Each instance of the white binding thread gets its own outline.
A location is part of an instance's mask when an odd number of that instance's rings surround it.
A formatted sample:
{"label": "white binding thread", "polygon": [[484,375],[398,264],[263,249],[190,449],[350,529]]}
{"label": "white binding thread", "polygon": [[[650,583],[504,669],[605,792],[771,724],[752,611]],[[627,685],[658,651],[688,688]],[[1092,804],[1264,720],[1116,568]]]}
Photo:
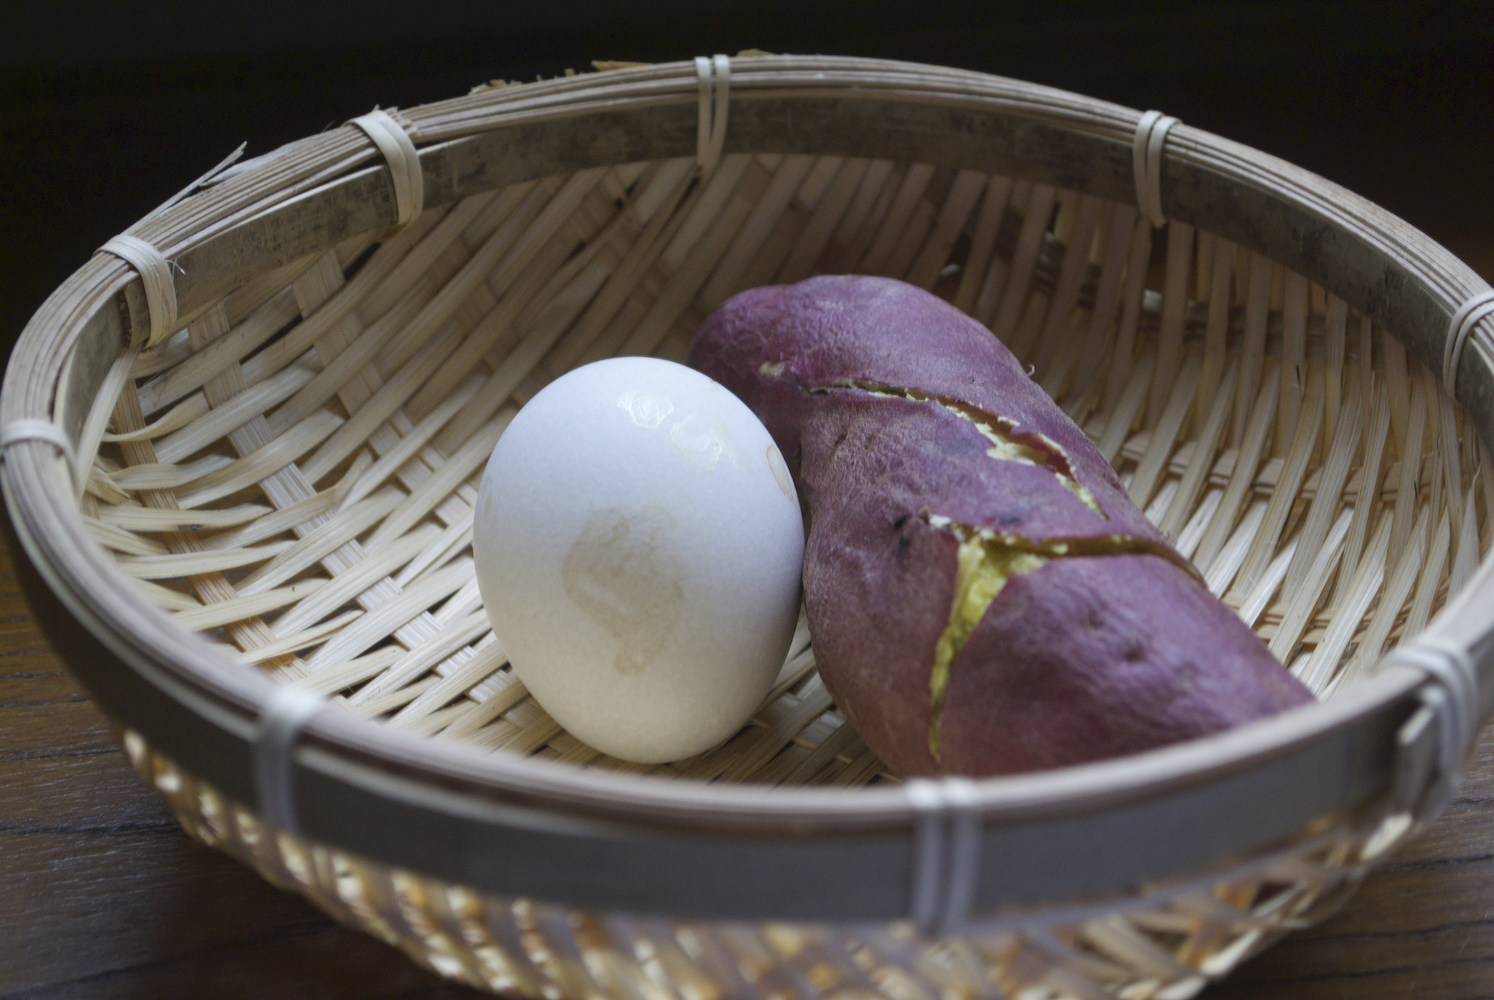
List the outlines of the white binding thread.
{"label": "white binding thread", "polygon": [[405,129],[387,112],[377,108],[367,114],[351,119],[348,124],[356,126],[366,133],[386,159],[394,186],[397,211],[397,227],[404,228],[423,211],[423,176],[416,148]]}
{"label": "white binding thread", "polygon": [[697,165],[702,175],[709,175],[718,163],[723,149],[729,103],[730,81],[730,58],[722,53],[709,58],[701,56],[695,58],[698,82],[698,97]]}
{"label": "white binding thread", "polygon": [[293,766],[291,750],[302,729],[327,703],[322,697],[304,689],[291,686],[280,686],[264,703],[252,748],[252,764],[259,804],[259,817],[268,825],[293,835],[299,834],[300,829],[294,801]]}
{"label": "white binding thread", "polygon": [[1167,133],[1179,120],[1154,109],[1144,113],[1138,122],[1133,142],[1133,167],[1138,207],[1156,228],[1165,225],[1167,220],[1162,208],[1160,188],[1161,152]]}
{"label": "white binding thread", "polygon": [[150,330],[146,343],[147,347],[154,346],[175,330],[177,323],[177,303],[176,292],[171,274],[171,265],[160,251],[150,243],[129,234],[120,234],[107,241],[97,252],[109,253],[129,263],[140,275],[150,317]]}
{"label": "white binding thread", "polygon": [[66,435],[60,428],[48,421],[35,418],[27,418],[13,421],[0,428],[0,456],[11,444],[28,440],[41,440],[52,444],[61,451],[71,473],[76,477],[72,444]]}
{"label": "white binding thread", "polygon": [[1469,750],[1478,727],[1478,681],[1476,668],[1466,651],[1449,642],[1430,636],[1422,636],[1397,648],[1387,659],[1387,663],[1398,663],[1422,670],[1431,682],[1420,691],[1421,701],[1432,710],[1438,721],[1439,743],[1438,755],[1439,773],[1435,780],[1447,782],[1450,789],[1459,779],[1458,768]]}
{"label": "white binding thread", "polygon": [[909,912],[920,932],[930,940],[958,932],[968,924],[980,870],[981,819],[975,808],[975,784],[967,778],[949,777],[941,780],[911,779],[903,785],[906,797],[915,814],[913,867]]}
{"label": "white binding thread", "polygon": [[1473,296],[1456,311],[1451,319],[1445,344],[1442,378],[1444,387],[1452,395],[1455,390],[1458,368],[1465,343],[1480,320],[1494,311],[1494,288]]}

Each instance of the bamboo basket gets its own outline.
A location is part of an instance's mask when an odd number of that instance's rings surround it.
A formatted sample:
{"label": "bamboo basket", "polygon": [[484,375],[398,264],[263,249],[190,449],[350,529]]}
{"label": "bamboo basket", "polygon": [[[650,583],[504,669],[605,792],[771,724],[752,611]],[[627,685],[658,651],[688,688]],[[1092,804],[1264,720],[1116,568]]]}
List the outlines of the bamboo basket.
{"label": "bamboo basket", "polygon": [[[212,173],[142,222],[87,263],[40,308],[16,347],[0,399],[4,495],[16,533],[55,600],[80,624],[53,639],[125,735],[139,773],[171,801],[189,832],[443,974],[480,987],[544,998],[886,997],[1187,998],[1281,936],[1330,914],[1372,865],[1439,810],[1493,693],[1494,580],[1486,563],[1494,505],[1486,444],[1494,431],[1494,338],[1484,281],[1421,233],[1358,197],[1286,163],[1179,123],[1047,88],[963,71],[872,60],[747,54],[510,85],[362,120]],[[480,605],[470,554],[474,492],[488,453],[519,405],[565,369],[618,353],[681,359],[698,321],[737,289],[838,271],[891,275],[935,291],[992,328],[1118,467],[1134,499],[1322,701],[1242,729],[1124,759],[1001,780],[898,783],[860,741],[819,684],[805,627],[753,721],[721,748],[665,767],[632,766],[601,756],[556,726],[511,674]]]}

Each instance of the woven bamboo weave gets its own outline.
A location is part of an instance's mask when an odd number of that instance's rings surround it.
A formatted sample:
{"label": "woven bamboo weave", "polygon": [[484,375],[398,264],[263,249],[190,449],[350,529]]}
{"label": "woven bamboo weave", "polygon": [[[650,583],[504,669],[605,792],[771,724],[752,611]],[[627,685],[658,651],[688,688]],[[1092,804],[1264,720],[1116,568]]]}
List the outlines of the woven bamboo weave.
{"label": "woven bamboo weave", "polygon": [[[226,661],[330,698],[337,707],[393,730],[577,768],[642,773],[683,781],[848,787],[896,783],[841,716],[815,672],[813,645],[803,619],[776,684],[748,725],[723,745],[689,760],[649,767],[606,758],[557,726],[512,673],[480,601],[471,554],[475,492],[489,453],[518,408],[551,380],[579,364],[626,353],[682,361],[699,321],[737,290],[825,273],[885,274],[933,291],[992,329],[1114,464],[1134,501],[1296,675],[1327,700],[1370,675],[1386,651],[1416,634],[1471,581],[1494,531],[1494,493],[1485,446],[1438,378],[1386,328],[1283,263],[1176,218],[1158,229],[1129,202],[1015,176],[896,158],[728,151],[704,174],[693,157],[649,158],[553,174],[430,204],[403,229],[370,228],[226,288],[194,275],[183,329],[122,351],[87,409],[73,471],[82,523],[122,573],[181,628],[208,636]],[[905,923],[854,928],[784,924],[738,925],[628,918],[485,894],[309,842],[273,828],[131,734],[126,745],[143,777],[172,800],[187,830],[442,973],[480,987],[546,997],[708,998],[722,996],[1185,998],[1290,930],[1322,919],[1414,824],[1390,802],[1329,814],[1285,843],[1128,897],[1046,912],[1000,914],[958,937],[930,943]],[[213,183],[246,194],[213,201],[215,218],[180,218],[178,231],[235,225],[368,161],[368,140],[344,128],[309,151],[297,144],[232,169]],[[556,106],[587,83],[583,78],[492,90],[394,116],[422,144],[474,133]],[[644,67],[628,71],[666,91],[680,75]]]}

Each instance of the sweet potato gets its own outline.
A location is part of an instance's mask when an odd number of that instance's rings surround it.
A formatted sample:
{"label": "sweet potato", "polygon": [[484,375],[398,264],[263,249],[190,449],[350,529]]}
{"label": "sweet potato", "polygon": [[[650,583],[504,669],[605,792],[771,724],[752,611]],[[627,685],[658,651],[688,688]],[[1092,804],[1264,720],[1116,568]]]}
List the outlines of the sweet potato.
{"label": "sweet potato", "polygon": [[707,317],[692,345],[689,362],[739,395],[765,423],[787,460],[811,519],[802,581],[817,661],[824,683],[867,744],[899,775],[996,775],[1068,765],[1170,744],[1260,718],[1312,698],[1231,610],[1209,594],[1193,569],[1136,509],[1109,463],[989,331],[930,293],[890,279],[830,276],[742,292]]}

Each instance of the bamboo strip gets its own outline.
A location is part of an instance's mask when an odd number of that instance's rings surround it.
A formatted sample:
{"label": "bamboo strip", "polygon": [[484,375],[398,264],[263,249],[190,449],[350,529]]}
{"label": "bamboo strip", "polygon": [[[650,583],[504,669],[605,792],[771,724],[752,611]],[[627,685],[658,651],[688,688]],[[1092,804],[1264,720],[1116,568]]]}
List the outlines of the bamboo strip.
{"label": "bamboo strip", "polygon": [[216,510],[209,509],[189,512],[157,509],[125,504],[101,506],[98,517],[103,523],[127,529],[133,532],[163,532],[183,529],[224,528],[252,522],[271,512],[271,508],[256,504],[246,504],[231,508]]}
{"label": "bamboo strip", "polygon": [[[1402,554],[1393,564],[1394,568],[1385,580],[1377,607],[1359,644],[1358,656],[1373,662],[1378,660],[1407,599],[1412,595],[1422,563],[1428,554],[1428,532],[1430,525],[1431,510],[1429,505],[1423,505]],[[1445,536],[1441,551],[1445,552]]]}
{"label": "bamboo strip", "polygon": [[[1412,563],[1416,578],[1415,594],[1401,633],[1401,641],[1406,641],[1418,635],[1425,628],[1437,596],[1447,557],[1451,532],[1449,512],[1445,509],[1441,513],[1430,545],[1426,551],[1426,560],[1423,564]],[[1448,600],[1454,595],[1449,585]]]}
{"label": "bamboo strip", "polygon": [[477,361],[507,335],[511,337],[513,325],[519,322],[527,305],[536,300],[543,307],[582,271],[594,272],[593,260],[633,219],[627,205],[616,212],[610,224],[572,256],[572,236],[564,225],[597,183],[588,177],[580,184],[567,182],[514,245],[488,280],[489,289],[502,296],[498,304],[444,361],[433,378],[410,397],[407,411],[422,416],[437,405],[442,389],[467,376]]}
{"label": "bamboo strip", "polygon": [[[346,484],[345,480],[336,487],[322,491],[286,507],[267,513],[235,531],[229,531],[204,537],[201,542],[205,548],[216,549],[246,545],[287,531],[296,530],[309,522],[319,519],[336,505]],[[195,525],[198,516],[207,516],[218,512],[208,509],[187,512]],[[261,505],[239,505],[243,507],[256,507]],[[239,510],[239,506],[228,510]],[[215,526],[207,521],[207,526]]]}
{"label": "bamboo strip", "polygon": [[145,378],[175,366],[183,361],[191,352],[191,347],[184,328],[177,331],[153,347],[143,349],[136,359],[130,371],[131,376],[136,379]]}
{"label": "bamboo strip", "polygon": [[547,715],[542,713],[517,732],[503,741],[494,745],[493,749],[502,750],[519,755],[526,755],[543,745],[563,730],[560,725]]}
{"label": "bamboo strip", "polygon": [[[145,424],[134,382],[127,380],[115,404],[114,425],[118,431],[125,433],[142,428]],[[233,600],[237,596],[232,587],[218,572],[193,576],[190,582],[204,604]],[[274,639],[274,633],[256,618],[230,624],[228,628],[231,638],[240,649],[263,646]],[[170,532],[162,539],[173,554],[188,556],[201,552],[202,546],[193,531]],[[156,455],[150,441],[126,441],[119,444],[122,456],[130,464],[155,464]],[[141,498],[145,505],[154,508],[174,509],[177,505],[174,495],[165,490],[142,490]],[[297,661],[292,660],[279,665],[297,670]]]}
{"label": "bamboo strip", "polygon": [[309,482],[317,482],[351,454],[366,444],[374,434],[400,407],[417,388],[430,377],[435,367],[455,349],[460,340],[459,332],[451,328],[424,344],[408,362],[354,411],[349,419],[333,432],[301,466],[303,474]]}
{"label": "bamboo strip", "polygon": [[164,555],[167,551],[163,545],[156,541],[138,536],[123,528],[86,516],[84,522],[91,536],[102,545],[119,552],[131,555]]}
{"label": "bamboo strip", "polygon": [[433,604],[453,594],[471,579],[474,571],[472,561],[465,558],[415,584],[364,614],[352,627],[343,629],[329,642],[308,659],[308,667],[313,671],[357,656],[424,611]]}
{"label": "bamboo strip", "polygon": [[1462,521],[1456,545],[1454,561],[1448,585],[1447,601],[1451,602],[1466,586],[1476,572],[1480,556],[1480,546],[1477,520],[1476,497],[1477,485],[1471,483],[1462,505]]}
{"label": "bamboo strip", "polygon": [[1077,200],[1072,228],[1066,235],[1062,261],[1052,297],[1052,303],[1038,341],[1038,352],[1034,359],[1037,370],[1043,372],[1052,368],[1054,355],[1062,345],[1076,344],[1079,338],[1068,336],[1078,302],[1080,287],[1087,274],[1102,204],[1099,198],[1083,194]]}
{"label": "bamboo strip", "polygon": [[1148,349],[1133,369],[1123,392],[1117,401],[1106,423],[1104,432],[1098,443],[1099,451],[1113,464],[1145,399],[1155,363],[1155,353]]}
{"label": "bamboo strip", "polygon": [[1381,468],[1390,422],[1390,412],[1384,383],[1373,386],[1373,401],[1370,414],[1371,430],[1363,451],[1363,462],[1359,474],[1361,481],[1355,500],[1355,515],[1345,546],[1343,566],[1334,595],[1334,604],[1342,605],[1351,578],[1357,567],[1372,516],[1381,503]]}
{"label": "bamboo strip", "polygon": [[482,607],[480,589],[477,581],[474,575],[454,594],[443,602],[440,608],[431,615],[439,628],[444,628]]}
{"label": "bamboo strip", "polygon": [[1174,543],[1175,548],[1186,558],[1192,560],[1206,528],[1217,509],[1224,494],[1223,489],[1210,489],[1205,494],[1186,524],[1179,533]]}
{"label": "bamboo strip", "polygon": [[[1217,597],[1224,598],[1240,569],[1264,519],[1268,504],[1267,500],[1259,500],[1250,504],[1238,525],[1228,536],[1212,559],[1206,562],[1194,556],[1198,565],[1206,565],[1205,578],[1211,592]],[[1217,524],[1223,524],[1225,533],[1233,522],[1233,517],[1211,522],[1210,531]],[[1225,510],[1228,499],[1227,494],[1218,511]]]}
{"label": "bamboo strip", "polygon": [[[492,630],[485,611],[480,610],[467,615],[413,648],[390,665],[389,669],[371,681],[350,698],[350,703],[356,705],[367,704],[418,678],[462,648],[473,643]],[[497,656],[502,663],[502,650],[491,642],[484,656]]]}
{"label": "bamboo strip", "polygon": [[164,462],[176,462],[210,445],[281,402],[312,379],[315,373],[308,367],[299,363],[291,365],[267,379],[249,387],[222,406],[210,409],[204,393],[193,394],[186,402],[200,399],[205,416],[158,442],[156,448],[158,457]]}
{"label": "bamboo strip", "polygon": [[474,527],[474,515],[470,512],[459,519],[454,521],[443,531],[420,553],[401,570],[395,578],[395,582],[402,587],[432,570],[441,568],[471,544]]}
{"label": "bamboo strip", "polygon": [[1078,394],[1085,398],[1100,388],[1103,364],[1114,342],[1122,280],[1127,266],[1127,256],[1136,215],[1135,208],[1122,204],[1110,205],[1102,231],[1101,252],[1102,262],[1090,316],[1090,327],[1081,355],[1081,366],[1076,375]]}
{"label": "bamboo strip", "polygon": [[[1367,643],[1362,639],[1351,662],[1334,674],[1343,655],[1383,582],[1393,517],[1387,513],[1380,517],[1373,537],[1348,589],[1346,596],[1313,657],[1298,675],[1317,694],[1322,695],[1336,689],[1361,674],[1377,659],[1378,653],[1369,652]],[[1329,688],[1330,679],[1334,681],[1333,688]]]}
{"label": "bamboo strip", "polygon": [[988,309],[984,313],[975,306],[981,295],[990,284],[989,269],[997,265],[998,259],[993,253],[1002,223],[1006,216],[1013,187],[1013,178],[992,174],[981,199],[979,213],[971,238],[970,246],[953,303],[959,309],[974,316],[983,323],[988,324],[991,317]]}
{"label": "bamboo strip", "polygon": [[273,542],[268,544],[224,551],[186,552],[161,555],[121,556],[116,559],[116,565],[127,576],[161,579],[206,575],[241,568],[265,561],[286,550],[293,543],[285,542]]}
{"label": "bamboo strip", "polygon": [[348,626],[356,622],[368,613],[357,610],[351,610],[322,624],[301,632],[290,634],[257,648],[238,653],[235,658],[240,664],[260,663],[278,656],[303,651],[326,641],[333,636],[344,634]]}
{"label": "bamboo strip", "polygon": [[1253,588],[1271,557],[1297,494],[1321,426],[1322,418],[1323,386],[1321,380],[1309,381],[1303,414],[1296,424],[1280,482],[1272,496],[1260,532],[1252,546],[1237,582],[1242,589]]}
{"label": "bamboo strip", "polygon": [[169,611],[190,611],[204,606],[202,602],[188,594],[161,585],[145,579],[135,579],[132,584],[149,599],[159,606]]}
{"label": "bamboo strip", "polygon": [[208,630],[242,620],[260,616],[304,599],[328,583],[324,578],[311,578],[289,586],[230,601],[206,605],[173,615],[173,620],[177,625],[190,630]]}
{"label": "bamboo strip", "polygon": [[517,411],[510,408],[488,424],[444,463],[427,482],[414,490],[375,532],[366,544],[374,549],[402,534],[428,513],[475,470],[486,462],[502,433]]}
{"label": "bamboo strip", "polygon": [[294,686],[329,697],[367,680],[387,668],[405,651],[399,645],[390,645],[375,650],[363,656],[323,670],[296,681]]}
{"label": "bamboo strip", "polygon": [[[95,461],[85,484],[83,501],[93,497],[109,504],[121,504],[134,501],[127,493],[112,482],[107,471]],[[57,461],[66,461],[59,454]]]}
{"label": "bamboo strip", "polygon": [[816,684],[813,690],[801,696],[793,711],[760,738],[750,753],[737,758],[720,775],[721,780],[731,781],[744,779],[769,761],[791,742],[807,723],[823,714],[831,705],[830,695],[821,684]]}
{"label": "bamboo strip", "polygon": [[1026,354],[1015,349],[1019,345],[1016,340],[1018,323],[1027,300],[1043,237],[1047,233],[1057,192],[1054,187],[1044,184],[1033,184],[1029,197],[1021,230],[1010,266],[1009,276],[991,327],[994,334],[1022,359]]}
{"label": "bamboo strip", "polygon": [[[1270,603],[1285,577],[1288,566],[1298,546],[1295,538],[1288,542],[1260,572],[1258,577],[1240,600],[1239,615],[1248,626],[1255,627],[1261,614]],[[1252,549],[1246,551],[1246,564],[1251,552],[1262,537],[1258,528],[1256,537],[1251,543]],[[1263,527],[1270,512],[1269,503],[1261,522]]]}
{"label": "bamboo strip", "polygon": [[895,278],[903,278],[913,263],[918,250],[926,241],[933,228],[937,213],[936,207],[947,194],[955,172],[951,168],[937,167],[933,172],[926,187],[914,206],[912,214],[892,240],[892,250],[884,262],[872,272]]}
{"label": "bamboo strip", "polygon": [[[284,515],[297,512],[290,525],[299,536],[312,532],[326,515],[321,511],[308,518],[299,516],[306,511],[296,510],[303,504],[318,504],[312,487],[292,464],[267,477],[260,485]],[[310,267],[297,279],[294,289],[300,307],[310,312],[336,292],[343,278],[338,268]],[[232,364],[206,383],[205,390],[211,404],[222,405],[245,387],[245,377],[238,364]],[[264,417],[256,417],[228,435],[231,443],[242,455],[275,440],[268,422]],[[228,324],[223,311],[205,313],[202,319],[189,327],[196,345],[207,343],[226,332]],[[353,541],[322,560],[323,566],[334,575],[362,559],[362,552]],[[358,596],[359,603],[366,608],[390,597],[392,589],[386,583],[376,585]],[[404,642],[417,641],[422,632],[419,627],[406,626],[399,638]],[[364,462],[356,461],[341,486],[348,485]],[[352,316],[345,316],[333,329],[347,329]],[[297,660],[292,663],[297,673],[304,673],[306,666]],[[331,344],[328,337],[319,342],[324,346]]]}
{"label": "bamboo strip", "polygon": [[[1342,555],[1342,545],[1353,517],[1352,511],[1345,509],[1338,517],[1320,540],[1310,547],[1311,540],[1305,531],[1300,535],[1292,558],[1287,567],[1283,591],[1289,607],[1269,645],[1272,655],[1282,662],[1289,662],[1303,632],[1318,605],[1318,599],[1329,580]],[[1306,553],[1312,553],[1312,563],[1301,571],[1301,577],[1293,587],[1292,569]]]}
{"label": "bamboo strip", "polygon": [[1187,304],[1187,291],[1193,258],[1194,227],[1176,220],[1169,220],[1168,227],[1166,262],[1158,345],[1157,376],[1152,384],[1144,425],[1149,429],[1155,428],[1162,416],[1168,395],[1169,379],[1181,363],[1183,326]]}
{"label": "bamboo strip", "polygon": [[969,169],[958,171],[930,232],[903,279],[909,283],[927,290],[932,290],[960,235],[966,228],[967,222],[990,181],[989,175]]}
{"label": "bamboo strip", "polygon": [[405,498],[405,494],[389,487],[360,503],[340,509],[336,515],[303,536],[288,549],[241,580],[237,586],[241,595],[256,594],[288,580],[370,528],[399,505]]}
{"label": "bamboo strip", "polygon": [[[1230,413],[1229,404],[1233,401],[1235,381],[1239,373],[1239,363],[1232,359],[1223,378],[1223,383],[1210,390],[1211,404],[1185,471],[1182,475],[1178,491],[1159,527],[1163,534],[1176,543],[1185,523],[1197,506],[1198,494],[1204,487]],[[1208,356],[1206,347],[1199,383],[1199,402],[1203,401],[1203,371],[1208,365]],[[1163,427],[1167,426],[1167,418],[1164,414]],[[1186,378],[1180,378],[1179,384],[1186,382]],[[1199,537],[1201,541],[1202,530],[1200,526]]]}
{"label": "bamboo strip", "polygon": [[[1077,424],[1091,404],[1088,396],[1066,395],[1066,389],[1071,381],[1070,377],[1083,347],[1081,332],[1088,320],[1088,312],[1080,308],[1068,309],[1069,325],[1057,355],[1039,382],[1046,392],[1060,404]],[[1080,418],[1073,417],[1076,412]]]}
{"label": "bamboo strip", "polygon": [[1298,555],[1288,569],[1283,592],[1287,601],[1295,600],[1310,560],[1321,550],[1331,522],[1335,521],[1351,462],[1357,450],[1362,427],[1360,399],[1357,384],[1351,386],[1342,417],[1323,464],[1321,480],[1313,498],[1300,533]]}
{"label": "bamboo strip", "polygon": [[439,735],[448,740],[467,740],[530,696],[528,691],[513,673],[500,670],[478,685],[478,690],[499,680],[504,682],[462,717],[454,722]]}
{"label": "bamboo strip", "polygon": [[1285,271],[1283,282],[1283,357],[1279,375],[1283,382],[1278,402],[1278,413],[1273,453],[1284,454],[1292,443],[1308,375],[1305,347],[1306,335],[1308,284],[1305,278],[1295,272]]}
{"label": "bamboo strip", "polygon": [[[323,410],[310,415],[263,446],[222,467],[177,487],[179,505],[184,509],[191,509],[233,494],[266,478],[289,465],[327,437],[344,422],[342,418]],[[181,492],[187,486],[194,487],[188,492]]]}
{"label": "bamboo strip", "polygon": [[[1461,450],[1459,446],[1458,420],[1454,402],[1446,392],[1435,392],[1437,424],[1434,432],[1435,446],[1442,467],[1443,477],[1439,484],[1442,488],[1442,496],[1449,508],[1456,508],[1464,492]],[[1452,542],[1454,550],[1458,549],[1461,534],[1462,518],[1456,515],[1451,522]]]}
{"label": "bamboo strip", "polygon": [[[1227,337],[1231,300],[1231,284],[1233,277],[1236,253],[1236,245],[1221,237],[1217,237],[1200,230],[1199,235],[1201,252],[1207,235],[1211,258],[1207,289],[1200,288],[1201,295],[1208,304],[1208,314],[1204,336],[1204,367],[1201,375],[1195,423],[1201,426],[1212,403],[1227,361]],[[1201,287],[1206,279],[1201,253],[1199,278]]]}
{"label": "bamboo strip", "polygon": [[508,399],[572,325],[585,308],[596,296],[610,276],[605,267],[594,264],[580,274],[552,300],[546,310],[538,315],[531,326],[520,333],[520,342],[480,389],[489,406],[484,409],[490,415],[493,405]]}
{"label": "bamboo strip", "polygon": [[884,273],[887,263],[897,247],[934,174],[935,168],[932,164],[916,163],[908,167],[880,226],[865,253],[851,270],[859,273],[874,274]]}
{"label": "bamboo strip", "polygon": [[[400,257],[387,275],[372,282],[372,288],[347,293],[354,301],[352,313],[363,326],[370,325],[412,292],[425,286],[425,294],[419,296],[424,303],[436,289],[429,288],[429,278],[455,254],[462,260],[470,259],[471,253],[485,243],[529,198],[538,182],[524,181],[493,192],[474,194],[451,205],[444,214],[428,219],[424,215],[401,234],[408,249],[392,246],[389,253]],[[329,317],[328,321],[311,328],[292,331],[300,343],[291,347],[289,353],[295,355],[310,347],[333,329],[337,321]],[[398,237],[387,242],[398,244]]]}
{"label": "bamboo strip", "polygon": [[[407,341],[422,341],[450,317],[479,283],[485,280],[498,257],[510,249],[509,241],[520,234],[514,233],[533,217],[525,213],[518,213],[505,223],[420,310],[408,324],[399,325],[389,320],[389,314],[363,331],[354,343],[331,360],[321,372],[270,416],[271,428],[281,428],[295,423],[314,411],[339,391],[352,374],[371,361],[378,350],[397,332]],[[537,213],[537,197],[527,203]]]}
{"label": "bamboo strip", "polygon": [[[1398,457],[1404,460],[1411,408],[1412,390],[1405,349],[1389,332],[1381,328],[1379,339],[1384,362],[1391,409],[1392,433],[1392,443]],[[1419,452],[1420,440],[1417,439],[1416,443]]]}
{"label": "bamboo strip", "polygon": [[[692,251],[671,274],[647,313],[621,344],[621,354],[646,354],[654,349],[677,318],[685,309],[729,248],[735,235],[746,222],[756,203],[771,182],[771,175],[764,177],[762,170],[750,171],[744,169],[739,183]],[[668,267],[672,251],[680,244],[698,215],[703,215],[708,203],[704,195],[660,259],[660,264]]]}
{"label": "bamboo strip", "polygon": [[[459,669],[427,689],[393,716],[391,723],[410,725],[428,713],[457,697],[505,665],[506,655],[500,646],[494,642],[485,648]],[[484,618],[486,613],[478,612]]]}
{"label": "bamboo strip", "polygon": [[1110,410],[1129,382],[1135,360],[1136,345],[1140,314],[1145,293],[1146,272],[1151,250],[1152,228],[1148,219],[1137,217],[1133,227],[1130,244],[1126,259],[1126,279],[1121,299],[1122,311],[1111,359],[1101,407]]}
{"label": "bamboo strip", "polygon": [[786,156],[725,250],[715,268],[696,296],[705,308],[712,309],[726,299],[738,286],[738,279],[747,268],[792,200],[817,160],[811,156],[795,154]]}
{"label": "bamboo strip", "polygon": [[298,311],[294,295],[288,287],[251,312],[238,326],[231,328],[226,336],[220,337],[211,346],[197,349],[180,365],[141,386],[139,392],[141,409],[144,414],[150,414],[200,388],[210,379],[251,351],[260,346],[298,317]]}
{"label": "bamboo strip", "polygon": [[[638,284],[656,264],[684,226],[694,217],[705,193],[714,190],[709,184],[704,190],[691,190],[691,161],[679,161],[673,174],[663,168],[639,198],[637,212],[647,222],[634,242],[622,256],[608,281],[571,330],[553,350],[545,369],[552,375],[558,375],[576,364],[624,308]],[[651,198],[658,190],[663,192],[661,202]],[[655,206],[645,215],[647,206]]]}
{"label": "bamboo strip", "polygon": [[231,465],[234,460],[227,456],[211,454],[195,462],[179,465],[171,465],[163,463],[144,463],[131,466],[108,475],[109,480],[118,488],[129,491],[171,489],[197,481],[211,474],[219,472]]}
{"label": "bamboo strip", "polygon": [[[1348,307],[1346,301],[1329,294],[1326,298],[1326,313],[1324,323],[1326,366],[1328,370],[1326,387],[1324,441],[1333,441],[1342,403],[1343,375],[1347,345]],[[1368,387],[1361,386],[1361,392]]]}
{"label": "bamboo strip", "polygon": [[854,272],[854,265],[859,262],[874,235],[874,228],[889,205],[902,176],[898,168],[891,160],[875,159],[870,162],[850,205],[816,264],[821,273],[841,273]]}
{"label": "bamboo strip", "polygon": [[[468,378],[434,410],[400,438],[399,443],[366,469],[351,486],[343,503],[348,504],[356,502],[379,487],[424,448],[434,435],[460,410],[469,402],[483,383],[474,375]],[[322,471],[325,461],[318,463],[320,452],[308,462],[308,475]],[[367,406],[377,406],[377,395]],[[383,408],[379,406],[379,415],[385,419]],[[398,382],[390,382],[390,386],[397,386]]]}
{"label": "bamboo strip", "polygon": [[845,216],[871,165],[867,159],[853,157],[844,159],[824,194],[820,198],[776,276],[776,283],[794,283],[814,273],[816,265],[834,236],[836,230]]}
{"label": "bamboo strip", "polygon": [[1411,393],[1406,436],[1399,450],[1403,458],[1394,510],[1395,519],[1388,558],[1392,564],[1397,563],[1410,535],[1411,527],[1418,496],[1417,482],[1421,472],[1421,455],[1427,415],[1426,387],[1423,379],[1418,378],[1413,381]]}
{"label": "bamboo strip", "polygon": [[[1147,507],[1158,480],[1162,476],[1180,430],[1193,404],[1194,394],[1197,390],[1202,364],[1199,354],[1190,352],[1173,384],[1173,389],[1166,406],[1153,430],[1147,450],[1132,478],[1127,491],[1131,499],[1138,507]],[[1153,389],[1163,380],[1158,379],[1153,382]]]}
{"label": "bamboo strip", "polygon": [[[1028,298],[1016,331],[1013,337],[1013,353],[1023,359],[1029,358],[1036,345],[1051,304],[1051,296],[1044,287],[1033,287]],[[1029,361],[1025,362],[1030,374],[1034,372],[1035,365]]]}
{"label": "bamboo strip", "polygon": [[[123,434],[105,433],[101,436],[101,441],[110,443],[125,440],[151,440],[188,426],[208,412],[208,406],[204,397],[199,393],[188,397],[157,420],[138,430]],[[163,461],[170,462],[176,460],[167,456]],[[158,445],[158,458],[160,450]]]}
{"label": "bamboo strip", "polygon": [[[1258,393],[1265,350],[1266,331],[1270,306],[1269,298],[1270,292],[1271,261],[1260,253],[1250,252],[1249,257],[1249,273],[1246,294],[1244,338],[1241,351],[1245,366],[1237,397],[1233,444],[1238,447],[1245,429],[1252,401]],[[1279,391],[1273,398],[1273,405],[1279,404]]]}
{"label": "bamboo strip", "polygon": [[[331,583],[283,614],[276,622],[277,630],[298,630],[306,628],[371,588],[379,581],[396,571],[422,551],[439,532],[435,525],[422,525],[399,539],[377,549],[366,558],[336,575]],[[396,647],[398,653],[403,653],[404,649]]]}

